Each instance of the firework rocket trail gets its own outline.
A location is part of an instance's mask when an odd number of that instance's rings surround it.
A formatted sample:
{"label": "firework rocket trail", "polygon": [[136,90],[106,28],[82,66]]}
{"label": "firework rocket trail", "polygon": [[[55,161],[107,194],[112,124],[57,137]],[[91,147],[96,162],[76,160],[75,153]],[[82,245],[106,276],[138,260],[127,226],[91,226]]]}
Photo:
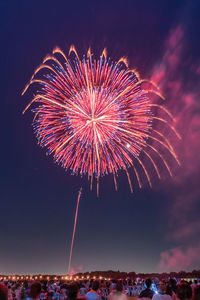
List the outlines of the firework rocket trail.
{"label": "firework rocket trail", "polygon": [[77,220],[79,205],[81,195],[82,191],[82,186],[78,194],[78,196],[75,215],[74,222],[74,224],[72,238],[70,250],[69,262],[68,267],[68,274],[70,274],[71,264],[72,255],[73,249],[74,240],[76,228]]}
{"label": "firework rocket trail", "polygon": [[[163,149],[179,164],[176,154],[170,142],[160,130],[155,130],[155,122],[162,124],[180,139],[180,137],[172,123],[174,119],[170,112],[162,105],[152,103],[151,94],[155,94],[163,99],[158,87],[152,82],[146,79],[141,79],[137,71],[129,69],[127,59],[123,57],[113,63],[107,56],[105,48],[98,60],[94,59],[89,47],[87,57],[80,59],[74,46],[70,46],[69,56],[74,52],[75,60],[69,59],[60,48],[56,47],[51,55],[47,55],[40,66],[36,70],[22,93],[23,95],[33,82],[42,86],[25,109],[24,113],[34,102],[36,106],[33,111],[35,113],[33,125],[39,144],[48,149],[47,154],[53,154],[56,162],[61,164],[63,168],[71,170],[73,174],[88,175],[91,181],[91,189],[94,176],[97,181],[97,195],[99,191],[99,178],[109,173],[113,174],[115,187],[117,190],[117,182],[116,177],[120,169],[125,171],[132,192],[133,190],[130,174],[128,170],[131,166],[140,187],[143,185],[140,174],[141,170],[151,187],[151,177],[146,165],[140,155],[142,153],[154,169],[159,179],[160,177],[159,168],[154,159],[156,155],[168,172],[172,176],[171,168],[163,154]],[[43,72],[43,77],[39,79],[35,78],[38,72]],[[143,88],[147,82],[150,88]]]}

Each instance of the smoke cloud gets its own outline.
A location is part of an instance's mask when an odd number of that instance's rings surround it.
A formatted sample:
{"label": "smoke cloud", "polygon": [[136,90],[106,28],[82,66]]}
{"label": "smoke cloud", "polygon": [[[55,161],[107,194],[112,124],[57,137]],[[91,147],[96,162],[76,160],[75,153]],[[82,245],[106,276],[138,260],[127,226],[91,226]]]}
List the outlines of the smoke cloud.
{"label": "smoke cloud", "polygon": [[199,153],[200,145],[200,97],[199,78],[200,70],[199,63],[194,61],[190,55],[187,46],[187,38],[183,27],[179,26],[171,31],[165,45],[165,50],[161,61],[155,66],[151,80],[157,84],[165,94],[166,98],[166,104],[175,117],[175,126],[178,130],[182,138],[180,142],[174,139],[174,143],[179,158],[181,162],[181,167],[176,170],[173,183],[169,183],[169,195],[172,200],[168,207],[167,213],[169,232],[165,238],[166,240],[174,243],[174,248],[167,249],[160,253],[160,260],[158,264],[158,270],[162,272],[165,271],[179,271],[184,269],[189,270],[196,268],[200,263],[199,255],[200,251],[199,237],[200,231],[200,224],[198,210],[198,202],[200,198],[199,177],[200,179],[200,157]]}

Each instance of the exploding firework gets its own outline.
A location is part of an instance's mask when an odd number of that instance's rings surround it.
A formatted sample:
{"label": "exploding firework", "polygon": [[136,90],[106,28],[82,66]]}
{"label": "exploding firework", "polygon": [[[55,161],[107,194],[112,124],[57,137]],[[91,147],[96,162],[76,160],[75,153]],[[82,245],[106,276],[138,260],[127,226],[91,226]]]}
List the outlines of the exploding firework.
{"label": "exploding firework", "polygon": [[[62,50],[57,47],[53,50],[53,54],[46,56],[42,63],[35,71],[30,81],[26,86],[22,94],[24,94],[30,85],[34,83],[40,84],[40,89],[25,109],[24,113],[34,102],[36,107],[32,110],[35,114],[33,124],[39,144],[48,149],[48,154],[53,154],[55,161],[60,164],[66,169],[70,169],[73,174],[87,175],[91,180],[91,188],[94,176],[97,180],[97,195],[99,188],[99,178],[106,174],[113,173],[115,188],[117,189],[116,173],[121,169],[126,172],[131,191],[133,190],[128,168],[132,167],[140,187],[143,185],[138,168],[134,162],[137,161],[151,187],[151,179],[146,167],[140,156],[142,151],[152,165],[160,179],[160,172],[151,152],[157,155],[172,176],[172,172],[168,163],[159,149],[151,141],[163,146],[179,164],[175,151],[166,137],[160,131],[153,129],[153,121],[157,120],[167,126],[176,136],[180,138],[174,127],[168,123],[167,118],[173,118],[170,112],[163,106],[153,103],[150,97],[152,93],[162,96],[153,82],[149,82],[149,89],[143,87],[145,80],[140,79],[139,75],[135,70],[129,69],[126,58],[122,58],[115,62],[110,61],[107,57],[105,48],[98,60],[94,59],[89,48],[87,57],[79,58],[74,46],[70,46],[68,58]],[[166,118],[157,116],[154,112],[155,107],[166,114]],[[38,80],[36,76],[39,71],[43,74]],[[73,52],[74,59],[70,59]]]}

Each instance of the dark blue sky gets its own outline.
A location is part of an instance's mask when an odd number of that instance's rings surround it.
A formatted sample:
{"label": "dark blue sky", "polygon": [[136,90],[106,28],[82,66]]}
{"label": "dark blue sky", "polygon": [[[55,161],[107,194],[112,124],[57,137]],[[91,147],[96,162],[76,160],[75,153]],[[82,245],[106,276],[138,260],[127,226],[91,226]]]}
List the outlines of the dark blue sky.
{"label": "dark blue sky", "polygon": [[[199,89],[200,59],[200,25],[199,21],[200,5],[197,1],[87,1],[68,1],[1,1],[0,17],[1,27],[1,150],[0,231],[0,273],[66,273],[77,197],[80,186],[84,186],[80,204],[72,263],[73,269],[86,271],[111,269],[125,271],[148,272],[200,268],[199,251],[200,247],[199,240],[200,227],[199,218],[199,174],[200,166],[198,145],[200,120]],[[177,126],[182,136],[182,141],[176,145],[182,165],[179,169],[174,169],[174,179],[165,178],[160,182],[155,180],[152,190],[147,187],[141,190],[134,184],[134,194],[130,193],[126,175],[119,174],[119,191],[115,192],[112,176],[104,177],[100,182],[100,197],[96,198],[96,191],[90,192],[88,181],[71,175],[53,162],[52,157],[45,155],[45,150],[38,146],[31,126],[32,116],[30,111],[23,116],[22,111],[31,98],[31,92],[21,98],[21,92],[35,69],[46,55],[57,45],[67,53],[71,44],[75,45],[81,57],[91,45],[95,55],[99,55],[105,46],[113,61],[122,56],[127,56],[132,67],[136,67],[143,78],[151,78],[163,65],[165,74],[161,82],[166,98],[166,105],[177,117]]]}

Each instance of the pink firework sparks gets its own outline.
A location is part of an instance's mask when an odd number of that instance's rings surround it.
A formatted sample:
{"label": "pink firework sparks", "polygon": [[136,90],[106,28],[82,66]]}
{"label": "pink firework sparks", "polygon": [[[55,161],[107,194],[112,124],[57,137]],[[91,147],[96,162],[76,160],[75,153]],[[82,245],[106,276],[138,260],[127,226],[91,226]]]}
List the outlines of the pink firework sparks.
{"label": "pink firework sparks", "polygon": [[71,266],[72,255],[73,249],[74,240],[76,228],[77,220],[79,205],[81,195],[82,191],[82,188],[81,188],[78,194],[78,196],[76,208],[74,223],[72,238],[70,250],[69,262],[68,267],[68,274],[70,274]]}
{"label": "pink firework sparks", "polygon": [[[166,160],[156,147],[149,142],[154,141],[166,148],[178,163],[178,159],[172,146],[162,133],[154,130],[152,125],[154,120],[160,121],[164,124],[180,138],[174,127],[166,119],[156,116],[153,112],[153,107],[163,111],[167,117],[173,119],[169,111],[164,107],[151,102],[150,94],[154,93],[163,98],[155,84],[149,81],[151,89],[141,88],[146,81],[141,79],[136,71],[129,69],[127,60],[123,57],[116,62],[112,62],[107,58],[105,48],[98,60],[94,59],[89,48],[86,59],[84,56],[81,61],[75,49],[72,45],[68,54],[75,53],[75,58],[71,61],[58,46],[53,50],[53,54],[46,57],[43,62],[35,71],[30,81],[26,86],[22,94],[24,94],[31,84],[36,83],[42,86],[32,100],[25,109],[24,113],[33,103],[37,104],[34,110],[34,127],[39,144],[48,149],[48,153],[53,155],[56,162],[66,169],[70,169],[75,174],[87,174],[92,186],[94,176],[97,180],[97,195],[99,188],[99,177],[109,173],[113,173],[115,186],[117,190],[116,175],[119,169],[125,170],[132,192],[132,185],[128,168],[133,167],[139,186],[142,186],[140,175],[134,163],[136,159],[151,187],[151,180],[150,175],[140,157],[142,151],[149,160],[160,179],[160,172],[150,152],[156,154],[162,161],[171,176],[171,170]],[[43,72],[42,78],[38,79],[36,76],[39,72]]]}

